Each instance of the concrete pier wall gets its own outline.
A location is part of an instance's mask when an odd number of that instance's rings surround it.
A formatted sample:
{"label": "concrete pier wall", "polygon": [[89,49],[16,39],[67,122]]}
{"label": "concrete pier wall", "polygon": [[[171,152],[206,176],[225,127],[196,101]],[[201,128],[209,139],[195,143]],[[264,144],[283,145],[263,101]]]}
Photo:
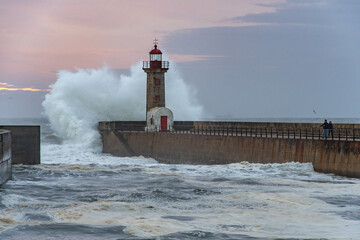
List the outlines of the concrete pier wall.
{"label": "concrete pier wall", "polygon": [[196,164],[225,164],[246,161],[254,163],[262,163],[309,162],[313,164],[315,170],[319,172],[330,173],[351,177],[355,177],[360,178],[360,141],[342,141],[334,140],[328,141],[317,139],[297,139],[254,137],[226,136],[215,136],[196,134],[165,133],[157,132],[150,133],[144,132],[132,132],[121,130],[115,130],[106,123],[100,123],[99,128],[103,142],[103,152],[110,153],[117,156],[138,156],[151,157],[163,163]]}
{"label": "concrete pier wall", "polygon": [[9,131],[3,130],[0,129],[0,185],[1,185],[11,178],[12,174],[12,170],[11,165],[12,165],[11,150],[11,134]]}
{"label": "concrete pier wall", "polygon": [[40,164],[40,126],[33,126],[8,125],[4,126],[0,126],[0,129],[3,129],[11,131],[12,137],[12,164],[24,164],[29,165]]}

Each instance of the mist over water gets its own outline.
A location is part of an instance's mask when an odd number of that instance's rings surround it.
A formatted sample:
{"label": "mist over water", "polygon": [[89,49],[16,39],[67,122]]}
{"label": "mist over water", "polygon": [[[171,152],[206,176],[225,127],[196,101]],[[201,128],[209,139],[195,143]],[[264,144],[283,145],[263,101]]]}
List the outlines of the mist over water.
{"label": "mist over water", "polygon": [[[57,80],[54,84],[50,86],[51,92],[47,94],[43,103],[44,111],[50,122],[53,130],[63,139],[65,143],[78,144],[85,147],[94,147],[99,146],[100,137],[96,128],[99,121],[145,120],[146,88],[146,74],[142,69],[142,63],[140,62],[130,68],[130,75],[123,75],[117,76],[110,68],[106,66],[96,69],[78,69],[74,72],[68,71],[59,71]],[[203,109],[201,105],[197,103],[195,91],[190,88],[180,76],[176,66],[177,65],[170,61],[170,70],[165,74],[166,98],[166,106],[173,111],[175,120],[199,120],[203,115]]]}

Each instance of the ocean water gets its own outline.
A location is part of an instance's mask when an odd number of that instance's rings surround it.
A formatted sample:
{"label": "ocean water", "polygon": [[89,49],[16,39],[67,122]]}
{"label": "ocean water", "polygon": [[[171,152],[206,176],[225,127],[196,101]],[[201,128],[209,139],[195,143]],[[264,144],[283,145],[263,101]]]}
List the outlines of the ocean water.
{"label": "ocean water", "polygon": [[33,166],[13,166],[13,179],[0,188],[0,239],[4,240],[93,239],[334,239],[360,239],[360,180],[313,172],[312,164],[289,163],[283,164],[253,164],[245,162],[225,165],[176,165],[160,164],[154,159],[141,157],[121,158],[101,153],[97,140],[91,146],[65,140],[56,134],[47,119],[1,119],[0,124],[41,124],[41,165]]}
{"label": "ocean water", "polygon": [[[107,67],[94,69],[59,72],[57,81],[53,84],[43,103],[45,119],[0,119],[0,125],[15,124],[41,125],[41,166],[13,166],[13,179],[0,187],[0,240],[44,240],[61,239],[65,240],[130,239],[329,239],[360,239],[360,180],[313,172],[312,164],[289,163],[283,164],[252,164],[247,162],[225,165],[176,165],[160,164],[154,159],[141,157],[121,158],[101,153],[100,135],[96,129],[97,121],[124,120],[142,120],[145,116],[145,75],[139,63],[131,67],[130,74],[118,76]],[[195,120],[204,119],[203,107],[196,101],[196,92],[186,85],[175,64],[171,62],[170,69],[166,74],[166,104],[174,113],[176,120]],[[235,119],[242,121],[293,121],[322,122],[324,119]],[[359,119],[330,119],[336,122],[359,122]]]}

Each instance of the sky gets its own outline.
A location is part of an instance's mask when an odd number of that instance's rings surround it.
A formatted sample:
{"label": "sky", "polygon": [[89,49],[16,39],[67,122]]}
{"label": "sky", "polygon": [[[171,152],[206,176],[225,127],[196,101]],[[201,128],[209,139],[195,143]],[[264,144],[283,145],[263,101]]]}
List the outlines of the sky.
{"label": "sky", "polygon": [[0,0],[0,117],[41,117],[43,109],[41,104],[51,85],[56,82],[58,70],[67,70],[99,68],[105,64],[118,73],[127,73],[130,67],[142,60],[148,60],[148,53],[155,37],[159,40],[159,47],[177,66],[185,82],[197,92],[197,100],[203,106],[208,118],[295,118],[334,117],[360,118],[360,0],[199,0],[61,0]]}

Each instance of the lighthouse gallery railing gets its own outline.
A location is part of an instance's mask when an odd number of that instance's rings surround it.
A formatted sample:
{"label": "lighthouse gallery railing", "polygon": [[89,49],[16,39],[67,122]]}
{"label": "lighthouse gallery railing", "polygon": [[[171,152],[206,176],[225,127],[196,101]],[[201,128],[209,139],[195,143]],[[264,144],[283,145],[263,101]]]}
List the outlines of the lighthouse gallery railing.
{"label": "lighthouse gallery railing", "polygon": [[154,66],[156,66],[155,68],[163,68],[168,69],[169,67],[169,62],[167,61],[143,61],[143,69],[147,69],[154,68]]}

